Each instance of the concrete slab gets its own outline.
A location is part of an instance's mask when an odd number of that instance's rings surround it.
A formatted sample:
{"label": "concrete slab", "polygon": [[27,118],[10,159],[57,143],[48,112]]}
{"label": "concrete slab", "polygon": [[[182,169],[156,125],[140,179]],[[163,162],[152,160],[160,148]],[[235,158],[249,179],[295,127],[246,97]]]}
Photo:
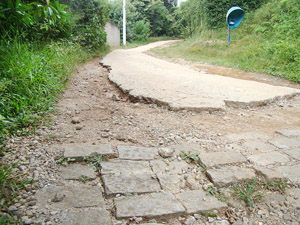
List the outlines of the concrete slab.
{"label": "concrete slab", "polygon": [[134,193],[141,194],[146,193],[157,192],[161,190],[160,186],[157,180],[152,178],[153,177],[149,174],[112,174],[108,175],[103,175],[102,177],[104,184],[105,191],[106,195],[123,194],[129,194]]}
{"label": "concrete slab", "polygon": [[276,133],[278,133],[286,137],[300,137],[300,130],[290,130],[287,129],[283,130],[277,130]]}
{"label": "concrete slab", "polygon": [[234,142],[244,140],[256,140],[260,138],[264,139],[268,139],[269,138],[262,133],[256,132],[246,132],[244,133],[235,133],[227,134],[226,137],[232,142]]}
{"label": "concrete slab", "polygon": [[155,158],[158,154],[158,150],[154,148],[139,147],[131,146],[118,146],[117,149],[119,153],[119,157],[120,159],[137,160],[151,160]]}
{"label": "concrete slab", "polygon": [[184,213],[185,209],[171,193],[150,193],[152,194],[147,194],[139,196],[134,196],[124,197],[113,199],[116,207],[116,218],[119,219],[135,217],[146,217],[148,218],[175,215],[180,215]]}
{"label": "concrete slab", "polygon": [[256,166],[258,165],[254,166],[254,169],[258,172],[256,173],[260,174],[265,177],[265,179],[269,180],[269,181],[273,180],[280,179],[284,178],[284,176],[278,172],[272,169],[269,169],[262,166]]}
{"label": "concrete slab", "polygon": [[61,225],[84,225],[82,224],[91,225],[110,225],[112,224],[110,215],[107,210],[99,209],[88,209],[88,210],[76,212],[69,212],[63,213],[62,221]]}
{"label": "concrete slab", "polygon": [[253,155],[251,155],[247,157],[250,162],[256,164],[256,165],[260,165],[264,166],[279,163],[284,163],[289,162],[289,157],[279,152],[267,152],[269,153],[264,153]]}
{"label": "concrete slab", "polygon": [[108,162],[102,162],[100,163],[101,169],[101,174],[118,174],[122,173],[126,174],[145,173],[152,174],[152,171],[150,167],[149,162],[145,161],[140,161],[122,160],[112,160]]}
{"label": "concrete slab", "polygon": [[157,173],[162,173],[162,171],[164,171],[170,174],[182,174],[185,170],[185,172],[188,170],[189,166],[184,160],[179,161],[177,160],[172,161],[167,164],[162,160],[152,160],[154,161],[150,161],[150,164],[154,173],[159,174]]}
{"label": "concrete slab", "polygon": [[235,166],[230,167],[217,169],[211,169],[207,170],[207,174],[208,176],[217,187],[223,187],[228,185],[234,182],[236,182],[244,180],[249,180],[255,177],[255,172],[251,169],[247,168],[243,168]]}
{"label": "concrete slab", "polygon": [[105,208],[105,203],[102,194],[101,188],[94,186],[96,187],[87,186],[79,187],[61,186],[49,185],[37,191],[36,195],[37,201],[37,208],[41,208],[64,209],[71,208],[96,207]]}
{"label": "concrete slab", "polygon": [[73,158],[82,161],[84,157],[86,157],[90,156],[94,154],[99,155],[106,155],[110,157],[114,157],[114,153],[110,145],[94,145],[90,146],[78,145],[71,145],[69,146],[65,146],[64,149],[65,149],[64,156],[66,158]]}
{"label": "concrete slab", "polygon": [[66,180],[79,180],[83,177],[84,177],[89,180],[97,179],[96,178],[96,174],[93,169],[89,166],[87,165],[75,164],[71,164],[65,167],[60,167],[59,172],[60,170],[60,175]]}
{"label": "concrete slab", "polygon": [[183,177],[183,176],[172,174],[157,174],[157,176],[162,187],[164,191],[168,191],[174,193],[178,193],[185,185],[185,181]]}
{"label": "concrete slab", "polygon": [[170,109],[177,110],[185,109],[192,110],[224,110],[226,106],[240,107],[264,105],[277,100],[294,96],[300,93],[299,90],[286,87],[273,86],[268,84],[222,76],[209,74],[197,71],[189,67],[169,62],[144,54],[143,52],[155,47],[161,46],[172,41],[162,41],[131,49],[125,50],[114,50],[103,58],[102,63],[111,67],[109,79],[119,87],[123,92],[128,93],[131,97],[168,105]]}
{"label": "concrete slab", "polygon": [[300,183],[300,164],[296,164],[298,165],[288,166],[282,166],[277,168],[276,171],[277,171],[282,174],[290,180],[295,183]]}
{"label": "concrete slab", "polygon": [[256,140],[247,140],[243,143],[246,148],[253,151],[256,150],[259,152],[266,152],[275,151],[276,149],[277,148],[271,145],[270,144],[258,139],[254,139]]}
{"label": "concrete slab", "polygon": [[176,196],[179,201],[185,208],[187,213],[189,214],[193,214],[211,210],[224,208],[228,206],[224,203],[218,200],[214,197],[206,194],[206,192],[201,190],[193,190],[191,191],[186,191],[176,195]]}
{"label": "concrete slab", "polygon": [[285,153],[298,160],[300,160],[300,148],[296,148],[294,149],[285,151]]}
{"label": "concrete slab", "polygon": [[283,149],[289,149],[296,148],[300,148],[300,139],[297,139],[293,138],[293,139],[282,137],[280,138],[276,138],[272,140],[269,141],[270,143],[278,148]]}
{"label": "concrete slab", "polygon": [[237,152],[232,151],[228,151],[226,152],[208,152],[210,153],[203,152],[199,153],[199,155],[200,159],[205,166],[209,168],[212,167],[220,165],[233,164],[247,162],[247,159],[241,154]]}

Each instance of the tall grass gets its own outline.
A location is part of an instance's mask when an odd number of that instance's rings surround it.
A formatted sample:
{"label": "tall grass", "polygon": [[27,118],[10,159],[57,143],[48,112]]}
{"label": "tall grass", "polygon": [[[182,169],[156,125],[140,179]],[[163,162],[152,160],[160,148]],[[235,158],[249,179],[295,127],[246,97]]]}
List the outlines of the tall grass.
{"label": "tall grass", "polygon": [[300,82],[300,22],[300,0],[271,0],[254,12],[246,12],[244,20],[240,26],[231,32],[231,42],[229,47],[227,47],[227,27],[215,30],[202,30],[202,32],[187,40],[173,44],[170,48],[162,49],[155,49],[154,51],[165,56],[172,57],[184,58],[188,60],[208,62],[208,63],[238,68],[246,71],[259,72],[281,77],[296,82]]}
{"label": "tall grass", "polygon": [[76,44],[66,41],[53,42],[45,44],[24,42],[21,42],[19,38],[12,38],[0,41],[0,134],[2,141],[5,136],[13,134],[19,130],[37,125],[42,119],[45,114],[52,110],[53,104],[61,90],[64,86],[75,66],[88,58],[89,54],[83,48]]}

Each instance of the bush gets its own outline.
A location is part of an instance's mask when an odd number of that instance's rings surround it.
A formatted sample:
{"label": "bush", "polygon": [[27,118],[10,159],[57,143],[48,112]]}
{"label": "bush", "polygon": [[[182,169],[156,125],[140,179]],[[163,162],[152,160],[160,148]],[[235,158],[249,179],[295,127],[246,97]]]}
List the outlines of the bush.
{"label": "bush", "polygon": [[150,23],[148,22],[146,22],[142,20],[141,21],[137,21],[134,27],[134,39],[140,41],[147,40],[149,38],[150,34]]}

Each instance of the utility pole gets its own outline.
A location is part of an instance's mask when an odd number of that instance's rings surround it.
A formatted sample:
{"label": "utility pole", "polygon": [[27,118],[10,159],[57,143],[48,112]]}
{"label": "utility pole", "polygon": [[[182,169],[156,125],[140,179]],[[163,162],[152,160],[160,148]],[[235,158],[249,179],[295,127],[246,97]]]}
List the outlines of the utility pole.
{"label": "utility pole", "polygon": [[123,0],[123,44],[125,47],[126,43],[126,0]]}

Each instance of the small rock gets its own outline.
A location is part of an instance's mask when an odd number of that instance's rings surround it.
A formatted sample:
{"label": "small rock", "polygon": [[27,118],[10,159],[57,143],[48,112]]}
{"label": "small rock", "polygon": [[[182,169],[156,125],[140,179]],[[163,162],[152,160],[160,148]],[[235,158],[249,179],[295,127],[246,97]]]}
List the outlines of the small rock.
{"label": "small rock", "polygon": [[77,130],[82,130],[83,126],[79,125],[76,125],[75,128]]}
{"label": "small rock", "polygon": [[55,202],[60,202],[64,199],[65,195],[60,193],[57,193],[53,199],[50,201]]}
{"label": "small rock", "polygon": [[115,93],[113,96],[112,94],[112,100],[116,101],[120,101],[119,95],[118,97]]}
{"label": "small rock", "polygon": [[169,148],[160,148],[158,151],[161,156],[161,157],[165,158],[172,157],[174,152],[174,150]]}
{"label": "small rock", "polygon": [[24,225],[29,225],[33,223],[31,219],[30,220],[27,216],[23,216],[22,219]]}
{"label": "small rock", "polygon": [[76,124],[80,123],[80,118],[78,117],[73,117],[71,121],[71,123]]}

